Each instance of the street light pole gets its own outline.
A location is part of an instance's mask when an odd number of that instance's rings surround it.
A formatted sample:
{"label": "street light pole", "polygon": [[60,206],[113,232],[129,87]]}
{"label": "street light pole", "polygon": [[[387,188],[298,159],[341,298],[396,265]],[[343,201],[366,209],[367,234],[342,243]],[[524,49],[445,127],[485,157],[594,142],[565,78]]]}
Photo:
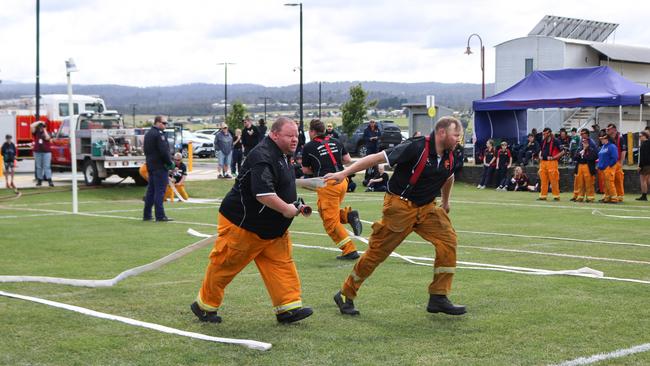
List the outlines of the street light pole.
{"label": "street light pole", "polygon": [[300,67],[299,65],[300,73],[300,85],[299,89],[300,93],[299,100],[299,114],[300,118],[299,125],[299,133],[304,134],[303,106],[303,20],[302,3],[286,3],[285,6],[299,6],[300,16]]}
{"label": "street light pole", "polygon": [[475,33],[470,35],[467,41],[467,47],[465,53],[465,54],[469,55],[472,54],[469,43],[472,37],[475,36],[479,39],[480,45],[480,65],[482,73],[482,99],[485,99],[485,79],[484,56],[484,48],[483,43],[481,37],[477,34]]}
{"label": "street light pole", "polygon": [[131,104],[132,110],[133,127],[135,128],[136,127],[135,118],[136,108],[137,104]]}
{"label": "street light pole", "polygon": [[40,120],[40,0],[36,0],[36,67],[35,100],[35,120],[38,121]]}
{"label": "street light pole", "polygon": [[322,116],[321,112],[322,96],[322,82],[319,81],[319,91],[318,106],[318,110],[319,120]]}
{"label": "street light pole", "polygon": [[272,99],[269,97],[266,96],[258,98],[264,100],[264,120],[268,125],[267,116],[267,100]]}
{"label": "street light pole", "polygon": [[77,178],[76,129],[76,123],[77,119],[74,114],[74,107],[72,97],[71,73],[78,71],[78,70],[72,58],[65,61],[66,67],[67,82],[68,102],[68,110],[70,134],[69,133],[70,141],[70,153],[72,176],[72,208],[73,214],[78,214],[78,201]]}
{"label": "street light pole", "polygon": [[225,74],[224,81],[225,79],[224,86],[224,123],[226,123],[227,117],[227,106],[228,102],[227,91],[227,66],[229,65],[233,65],[236,63],[225,62],[221,62],[223,63],[219,63],[216,65],[224,65],[224,70]]}

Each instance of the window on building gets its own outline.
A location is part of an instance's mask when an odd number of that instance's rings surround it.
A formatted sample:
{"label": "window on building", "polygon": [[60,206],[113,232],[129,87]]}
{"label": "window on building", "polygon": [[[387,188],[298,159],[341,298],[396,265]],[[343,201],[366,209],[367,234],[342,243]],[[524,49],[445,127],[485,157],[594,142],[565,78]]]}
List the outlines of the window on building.
{"label": "window on building", "polygon": [[533,71],[533,59],[531,58],[526,58],[525,61],[525,77],[529,76]]}
{"label": "window on building", "polygon": [[[63,117],[69,116],[69,108],[68,103],[59,103],[59,114],[62,118]],[[74,103],[73,106],[75,115],[79,114],[79,107],[78,103]]]}

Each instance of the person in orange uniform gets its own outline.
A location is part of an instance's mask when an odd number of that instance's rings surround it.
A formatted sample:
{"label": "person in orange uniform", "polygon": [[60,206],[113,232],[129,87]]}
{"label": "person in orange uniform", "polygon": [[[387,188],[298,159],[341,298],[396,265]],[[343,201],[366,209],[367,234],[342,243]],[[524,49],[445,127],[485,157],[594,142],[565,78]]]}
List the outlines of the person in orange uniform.
{"label": "person in orange uniform", "polygon": [[611,141],[616,145],[618,154],[618,161],[615,167],[614,183],[616,191],[618,202],[623,202],[624,196],[624,174],[622,166],[623,166],[626,157],[627,149],[627,145],[625,140],[622,136],[617,130],[617,128],[615,124],[610,123],[607,127],[606,131]]}
{"label": "person in orange uniform", "polygon": [[[356,248],[343,224],[348,223],[352,226],[354,235],[361,235],[362,227],[358,212],[350,207],[339,208],[347,191],[348,184],[347,179],[339,183],[331,180],[327,182],[326,186],[317,189],[318,200],[317,205],[325,230],[337,247],[341,248],[342,254],[336,259],[353,260],[360,258]],[[327,136],[324,123],[317,119],[310,121],[309,132],[311,141],[304,145],[302,152],[302,170],[305,175],[312,175],[316,177],[322,177],[326,174],[343,170],[343,164],[348,164],[353,161],[345,148],[337,139]]]}
{"label": "person in orange uniform", "polygon": [[272,124],[270,134],[249,151],[233,186],[221,203],[218,219],[218,237],[211,252],[203,283],[195,302],[189,308],[203,322],[220,323],[222,319],[217,313],[223,301],[225,288],[251,261],[255,261],[270,297],[279,323],[293,323],[313,314],[312,308],[302,306],[300,281],[292,255],[292,246],[288,229],[293,220],[301,211],[297,198],[294,171],[286,155],[295,151],[298,141],[298,131],[295,121],[281,116]]}
{"label": "person in orange uniform", "polygon": [[539,153],[540,163],[539,173],[540,181],[540,194],[538,200],[546,200],[548,193],[548,185],[551,184],[553,198],[556,202],[560,200],[559,178],[558,160],[564,155],[564,151],[561,147],[561,142],[557,139],[554,136],[551,129],[547,127],[543,131],[543,139],[541,145],[541,149]]}
{"label": "person in orange uniform", "polygon": [[604,174],[605,179],[604,181],[605,189],[603,198],[598,202],[607,203],[617,203],[619,202],[615,186],[615,171],[618,160],[618,149],[611,141],[606,131],[600,131],[599,138],[602,146],[598,154],[598,167]]}
{"label": "person in orange uniform", "polygon": [[598,157],[595,147],[591,145],[590,139],[587,137],[582,139],[582,147],[574,156],[574,161],[576,162],[576,166],[574,174],[574,194],[571,201],[578,202],[593,202],[595,198],[594,185],[594,177],[596,172],[595,163]]}
{"label": "person in orange uniform", "polygon": [[[354,307],[354,301],[362,284],[405,238],[413,231],[434,245],[436,253],[432,281],[428,288],[429,300],[427,307],[427,312],[460,315],[466,312],[465,306],[457,306],[452,304],[448,297],[456,267],[456,255],[457,237],[448,215],[450,208],[449,201],[454,180],[454,171],[456,167],[453,151],[462,132],[462,125],[456,118],[446,116],[439,119],[429,137],[414,137],[395,147],[364,157],[342,171],[328,174],[324,178],[341,182],[349,175],[386,162],[394,168],[384,199],[382,218],[373,224],[368,248],[356,263],[351,273],[344,283],[340,291],[335,294],[334,301],[343,315],[358,315],[359,311]],[[441,207],[436,207],[435,198],[439,193],[441,197]]]}
{"label": "person in orange uniform", "polygon": [[175,153],[173,161],[174,163],[174,168],[170,172],[170,182],[168,186],[165,193],[164,201],[168,199],[172,202],[174,201],[174,193],[170,185],[173,184],[175,189],[181,197],[186,201],[189,197],[188,193],[186,192],[184,183],[187,177],[187,169],[186,165],[182,161],[182,153]]}

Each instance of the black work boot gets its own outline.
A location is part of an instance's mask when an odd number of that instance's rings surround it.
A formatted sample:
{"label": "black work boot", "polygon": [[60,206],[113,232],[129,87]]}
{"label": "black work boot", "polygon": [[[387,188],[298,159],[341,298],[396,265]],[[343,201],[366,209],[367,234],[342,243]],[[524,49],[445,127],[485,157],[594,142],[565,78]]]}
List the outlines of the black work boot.
{"label": "black work boot", "polygon": [[343,260],[355,260],[359,258],[360,256],[356,250],[345,255],[341,255],[336,257],[336,259]]}
{"label": "black work boot", "polygon": [[282,324],[288,324],[299,321],[308,317],[313,314],[313,310],[309,307],[301,307],[295,309],[284,312],[276,315],[277,321]]}
{"label": "black work boot", "polygon": [[212,312],[205,311],[201,309],[196,301],[191,304],[190,307],[193,313],[197,316],[199,320],[203,322],[218,323],[222,323],[222,317],[218,316],[216,311]]}
{"label": "black work boot", "polygon": [[641,201],[647,201],[647,195],[646,193],[642,193],[642,195],[638,198],[637,198],[634,200]]}
{"label": "black work boot", "polygon": [[334,296],[334,300],[339,309],[341,314],[355,316],[361,314],[354,306],[353,300],[346,297],[339,291]]}
{"label": "black work boot", "polygon": [[352,227],[354,235],[357,236],[361,235],[362,231],[362,224],[360,220],[358,211],[356,210],[352,210],[348,213],[347,217],[348,223]]}
{"label": "black work boot", "polygon": [[453,305],[447,297],[446,295],[437,295],[431,294],[430,297],[427,308],[427,311],[431,313],[437,313],[441,312],[450,315],[461,315],[466,313],[466,307],[462,305],[458,306]]}

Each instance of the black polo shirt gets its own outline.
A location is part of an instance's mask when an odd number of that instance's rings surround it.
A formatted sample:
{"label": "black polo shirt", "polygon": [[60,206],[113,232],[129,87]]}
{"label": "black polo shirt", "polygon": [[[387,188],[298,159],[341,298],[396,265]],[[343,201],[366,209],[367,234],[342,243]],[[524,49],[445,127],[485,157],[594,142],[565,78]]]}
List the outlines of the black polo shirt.
{"label": "black polo shirt", "polygon": [[273,194],[277,194],[284,202],[289,203],[295,202],[297,198],[294,170],[290,164],[287,157],[270,138],[266,137],[251,151],[244,161],[241,170],[232,188],[223,200],[219,212],[236,225],[240,227],[255,233],[263,239],[272,239],[282,236],[291,224],[292,219],[285,218],[282,214],[260,203],[256,197]]}
{"label": "black polo shirt", "polygon": [[[321,177],[328,173],[333,173],[343,170],[342,160],[342,156],[347,155],[348,153],[343,145],[337,140],[333,138],[327,138],[327,141],[323,136],[319,136],[305,145],[302,152],[303,160],[302,165],[305,167],[311,168],[315,177]],[[326,143],[336,162],[336,167],[334,164],[327,148]]]}
{"label": "black polo shirt", "polygon": [[419,137],[411,138],[396,147],[390,148],[384,151],[388,164],[394,168],[394,173],[389,180],[388,191],[393,194],[398,195],[405,198],[419,206],[430,203],[441,191],[442,187],[449,177],[453,176],[454,170],[453,154],[446,150],[441,157],[438,157],[435,146],[435,139],[433,135],[430,140],[429,153],[425,166],[415,186],[411,187],[408,182],[414,172],[418,162],[423,154],[425,141],[425,137]]}

